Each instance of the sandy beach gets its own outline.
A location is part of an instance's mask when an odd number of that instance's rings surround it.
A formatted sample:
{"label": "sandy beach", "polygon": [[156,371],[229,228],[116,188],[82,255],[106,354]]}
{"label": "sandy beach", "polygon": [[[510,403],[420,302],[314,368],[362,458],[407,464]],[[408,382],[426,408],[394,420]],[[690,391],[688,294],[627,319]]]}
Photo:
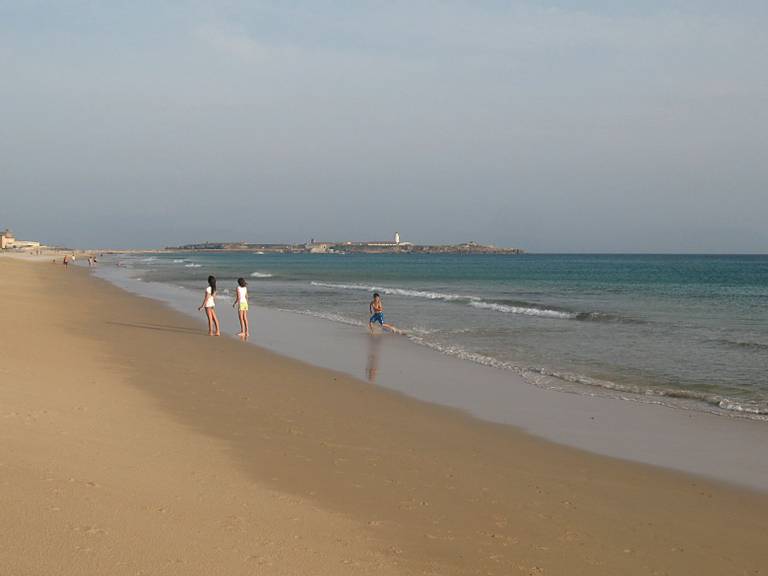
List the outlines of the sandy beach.
{"label": "sandy beach", "polygon": [[768,495],[654,467],[593,454],[538,439],[509,426],[481,422],[455,410],[425,403],[330,370],[317,368],[226,337],[208,338],[197,322],[154,301],[131,295],[76,268],[2,257],[0,261],[0,284],[5,331],[0,354],[0,574],[430,574],[621,575],[670,574],[754,575],[767,573]]}

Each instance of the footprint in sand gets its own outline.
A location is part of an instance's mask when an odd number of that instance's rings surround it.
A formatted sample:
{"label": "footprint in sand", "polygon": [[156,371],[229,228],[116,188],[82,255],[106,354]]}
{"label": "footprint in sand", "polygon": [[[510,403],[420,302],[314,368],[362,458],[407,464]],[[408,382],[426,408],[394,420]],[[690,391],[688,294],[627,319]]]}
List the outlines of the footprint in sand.
{"label": "footprint in sand", "polygon": [[80,532],[89,536],[104,535],[108,533],[105,529],[95,526],[84,525],[86,526],[78,526],[72,527],[72,531],[76,532]]}
{"label": "footprint in sand", "polygon": [[543,568],[536,566],[531,567],[525,566],[518,566],[519,570],[528,576],[543,576],[545,573]]}

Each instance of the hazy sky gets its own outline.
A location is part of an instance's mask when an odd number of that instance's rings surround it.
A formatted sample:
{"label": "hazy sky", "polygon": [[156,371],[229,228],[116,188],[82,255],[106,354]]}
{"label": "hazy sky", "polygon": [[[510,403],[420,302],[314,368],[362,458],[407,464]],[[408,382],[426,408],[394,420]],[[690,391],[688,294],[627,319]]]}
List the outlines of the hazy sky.
{"label": "hazy sky", "polygon": [[404,239],[420,242],[478,241],[542,251],[768,251],[768,2],[699,0],[625,3],[603,0],[587,2],[387,1],[97,2],[0,0],[0,226],[11,226],[20,237],[74,246],[143,247],[209,240],[302,241],[309,239],[379,239],[399,230]]}

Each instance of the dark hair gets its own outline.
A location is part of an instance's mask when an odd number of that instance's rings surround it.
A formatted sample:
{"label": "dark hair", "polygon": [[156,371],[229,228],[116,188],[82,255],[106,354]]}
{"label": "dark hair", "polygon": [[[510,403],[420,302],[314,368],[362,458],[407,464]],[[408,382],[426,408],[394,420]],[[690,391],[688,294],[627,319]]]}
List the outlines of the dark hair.
{"label": "dark hair", "polygon": [[247,284],[244,278],[241,277],[237,279],[237,282],[240,287],[245,287]]}
{"label": "dark hair", "polygon": [[211,288],[213,294],[217,293],[216,292],[216,278],[212,275],[211,274],[208,278],[208,283]]}
{"label": "dark hair", "polygon": [[380,299],[380,294],[378,292],[374,292],[373,297],[373,298],[377,298],[378,296]]}

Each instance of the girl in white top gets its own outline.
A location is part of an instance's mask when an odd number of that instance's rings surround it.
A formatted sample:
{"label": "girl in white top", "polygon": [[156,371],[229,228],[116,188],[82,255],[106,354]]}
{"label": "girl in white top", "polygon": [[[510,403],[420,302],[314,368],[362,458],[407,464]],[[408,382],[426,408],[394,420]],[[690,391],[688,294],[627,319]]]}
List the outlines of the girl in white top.
{"label": "girl in white top", "polygon": [[249,337],[248,313],[249,307],[247,297],[248,293],[247,284],[244,278],[237,278],[236,299],[233,304],[233,308],[237,307],[240,324],[240,331],[237,335],[245,338]]}
{"label": "girl in white top", "polygon": [[219,322],[215,310],[216,280],[214,276],[208,276],[208,286],[204,294],[203,303],[198,308],[198,310],[205,310],[208,321],[209,335],[214,336],[220,336]]}

